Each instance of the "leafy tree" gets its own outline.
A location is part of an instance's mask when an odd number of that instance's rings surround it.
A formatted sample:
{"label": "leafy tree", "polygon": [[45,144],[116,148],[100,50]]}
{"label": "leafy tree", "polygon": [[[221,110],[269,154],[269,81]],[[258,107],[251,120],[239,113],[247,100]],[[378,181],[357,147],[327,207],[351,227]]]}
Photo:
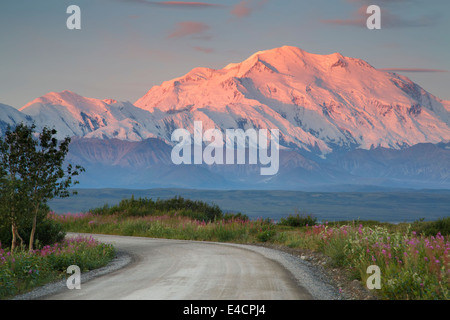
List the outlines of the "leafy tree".
{"label": "leafy tree", "polygon": [[14,251],[17,245],[17,237],[21,240],[22,245],[23,241],[19,234],[19,226],[23,224],[26,217],[26,212],[29,206],[26,195],[26,186],[21,178],[20,168],[26,165],[27,161],[26,145],[31,143],[31,128],[23,126],[18,126],[16,131],[12,132],[8,130],[4,139],[0,141],[0,208],[3,217],[11,227],[12,238],[11,251]]}
{"label": "leafy tree", "polygon": [[78,183],[72,179],[85,169],[78,165],[74,167],[69,163],[64,170],[64,162],[69,149],[71,139],[67,137],[61,143],[54,137],[58,131],[54,129],[44,128],[36,139],[35,125],[29,126],[18,124],[14,130],[8,129],[4,140],[0,140],[0,184],[2,203],[10,203],[9,210],[5,208],[12,224],[13,239],[11,249],[15,247],[14,231],[18,234],[17,230],[20,224],[27,220],[31,225],[31,229],[29,241],[29,251],[33,250],[37,223],[42,217],[48,201],[55,197],[70,197],[69,187]]}

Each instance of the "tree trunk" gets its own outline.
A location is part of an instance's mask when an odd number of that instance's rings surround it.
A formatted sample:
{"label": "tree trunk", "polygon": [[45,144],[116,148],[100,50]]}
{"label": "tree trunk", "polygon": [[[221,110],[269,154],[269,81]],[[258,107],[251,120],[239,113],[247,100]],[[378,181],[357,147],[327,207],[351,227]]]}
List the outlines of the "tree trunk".
{"label": "tree trunk", "polygon": [[17,232],[17,228],[14,222],[13,222],[11,226],[12,238],[11,249],[11,253],[13,253],[16,247],[17,238],[16,237]]}
{"label": "tree trunk", "polygon": [[33,218],[32,229],[30,234],[29,249],[30,252],[33,251],[34,247],[34,241],[36,229],[37,219],[37,215],[39,210],[39,206],[36,210],[36,211]]}
{"label": "tree trunk", "polygon": [[11,249],[11,253],[13,253],[17,245],[17,236],[18,232],[16,216],[15,206],[12,202],[11,204],[11,199],[14,199],[14,191],[12,187],[15,180],[15,176],[11,173],[9,185],[8,186],[10,190],[10,200],[8,201],[10,209],[10,218],[11,226],[12,238]]}
{"label": "tree trunk", "polygon": [[20,240],[21,248],[24,248],[24,241],[20,235],[19,232],[18,228],[16,228],[16,237]]}

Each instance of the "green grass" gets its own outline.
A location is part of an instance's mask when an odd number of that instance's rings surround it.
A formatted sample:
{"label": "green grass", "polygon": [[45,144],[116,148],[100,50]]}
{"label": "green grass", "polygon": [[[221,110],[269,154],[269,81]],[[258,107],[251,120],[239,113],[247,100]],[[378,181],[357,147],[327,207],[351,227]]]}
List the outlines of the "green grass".
{"label": "green grass", "polygon": [[103,215],[88,213],[83,214],[51,215],[51,217],[65,226],[66,230],[73,232],[90,233],[111,234],[129,236],[137,236],[159,238],[225,242],[223,241],[243,242],[241,243],[255,242],[257,237],[261,234],[272,229],[274,225],[268,221],[260,219],[254,220],[244,219],[238,216],[226,219],[222,219],[206,222],[181,215],[171,214],[144,216],[137,217],[129,216],[124,216],[121,214]]}

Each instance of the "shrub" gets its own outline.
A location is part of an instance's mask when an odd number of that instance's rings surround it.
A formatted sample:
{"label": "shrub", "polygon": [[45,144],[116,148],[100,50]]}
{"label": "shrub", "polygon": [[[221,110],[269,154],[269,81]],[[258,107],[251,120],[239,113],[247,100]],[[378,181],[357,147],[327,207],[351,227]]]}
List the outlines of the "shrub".
{"label": "shrub", "polygon": [[62,224],[53,220],[45,219],[38,226],[36,232],[36,237],[40,246],[44,246],[59,242],[62,242],[65,237],[66,233],[63,229]]}
{"label": "shrub", "polygon": [[[43,246],[55,243],[56,242],[60,242],[64,239],[65,235],[62,224],[56,221],[49,219],[44,219],[37,224],[36,233],[36,242],[39,246]],[[7,247],[11,246],[11,242],[12,238],[10,226],[4,226],[0,228],[0,242],[3,247]],[[25,245],[28,243],[29,235],[31,231],[31,225],[27,227],[24,227],[19,233],[23,240]]]}
{"label": "shrub", "polygon": [[315,225],[317,221],[317,218],[316,218],[311,215],[301,215],[297,213],[295,216],[291,215],[290,215],[286,218],[281,218],[278,224],[281,225],[294,227],[298,227],[311,226]]}
{"label": "shrub", "polygon": [[249,221],[249,217],[246,215],[239,212],[240,213],[235,214],[231,213],[226,213],[223,217],[223,218],[225,221],[240,220],[244,222]]}
{"label": "shrub", "polygon": [[265,230],[259,233],[257,236],[258,241],[263,242],[267,242],[273,239],[277,233],[275,230],[273,230],[267,229],[269,230]]}
{"label": "shrub", "polygon": [[158,199],[154,202],[152,199],[144,198],[135,199],[133,195],[131,198],[122,200],[118,205],[110,206],[106,205],[100,208],[90,210],[91,213],[95,215],[107,215],[120,214],[124,216],[134,217],[153,216],[166,214],[186,216],[201,221],[212,221],[223,218],[223,211],[216,205],[211,205],[201,201],[197,201],[181,198],[183,197],[175,197],[171,199],[164,200]]}
{"label": "shrub", "polygon": [[439,233],[442,235],[446,236],[450,235],[450,217],[445,217],[439,219],[435,221],[426,221],[426,222],[422,219],[415,221],[412,225],[412,230],[416,231],[417,233],[422,234],[426,236],[433,236]]}

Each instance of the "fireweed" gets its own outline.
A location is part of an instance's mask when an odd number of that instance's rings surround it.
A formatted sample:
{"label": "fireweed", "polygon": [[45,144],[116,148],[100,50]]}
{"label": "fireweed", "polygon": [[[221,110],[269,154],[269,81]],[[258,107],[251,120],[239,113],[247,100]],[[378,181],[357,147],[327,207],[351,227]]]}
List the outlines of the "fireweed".
{"label": "fireweed", "polygon": [[0,299],[26,291],[34,287],[65,276],[65,272],[68,266],[73,265],[78,265],[81,270],[85,271],[97,268],[106,264],[115,256],[115,249],[110,245],[103,244],[90,237],[67,238],[63,242],[45,246],[31,252],[20,251],[13,254],[0,246]]}
{"label": "fireweed", "polygon": [[308,238],[314,244],[315,248],[332,257],[335,264],[339,266],[350,268],[356,272],[364,284],[368,276],[366,272],[369,265],[377,265],[381,270],[381,279],[382,289],[375,292],[382,298],[393,299],[449,299],[450,269],[449,253],[450,249],[450,241],[440,234],[429,237],[420,236],[409,230],[403,233],[397,232],[389,232],[387,228],[377,227],[350,226],[346,225],[339,227],[329,227],[325,224],[305,228],[302,237]]}

